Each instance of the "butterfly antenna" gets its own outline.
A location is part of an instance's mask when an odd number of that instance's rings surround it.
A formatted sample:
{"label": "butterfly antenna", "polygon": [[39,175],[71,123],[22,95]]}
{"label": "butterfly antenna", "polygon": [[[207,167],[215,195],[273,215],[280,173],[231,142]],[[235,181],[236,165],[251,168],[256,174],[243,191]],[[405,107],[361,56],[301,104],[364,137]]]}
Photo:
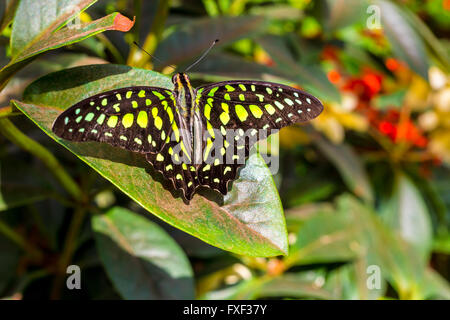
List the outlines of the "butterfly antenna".
{"label": "butterfly antenna", "polygon": [[[135,41],[133,41],[134,46],[135,45],[148,55],[153,59],[163,64],[164,64],[164,62],[151,54],[148,52],[141,46]],[[173,65],[167,65],[170,67],[174,70],[177,68]]]}
{"label": "butterfly antenna", "polygon": [[202,56],[198,59],[186,69],[185,69],[184,73],[185,72],[189,71],[192,67],[199,63],[210,51],[219,40],[220,39],[216,39],[210,46],[202,55]]}

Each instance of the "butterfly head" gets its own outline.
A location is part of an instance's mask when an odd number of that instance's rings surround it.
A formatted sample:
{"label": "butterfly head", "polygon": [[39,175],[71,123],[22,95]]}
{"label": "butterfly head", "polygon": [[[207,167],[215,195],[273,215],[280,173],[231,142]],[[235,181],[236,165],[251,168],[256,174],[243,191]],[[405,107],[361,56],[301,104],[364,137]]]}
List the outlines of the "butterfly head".
{"label": "butterfly head", "polygon": [[191,84],[188,75],[185,73],[177,73],[172,76],[172,81],[174,85],[174,89],[175,95],[177,99],[177,106],[180,106],[182,110],[179,111],[184,115],[185,111],[191,110],[195,96],[194,89]]}

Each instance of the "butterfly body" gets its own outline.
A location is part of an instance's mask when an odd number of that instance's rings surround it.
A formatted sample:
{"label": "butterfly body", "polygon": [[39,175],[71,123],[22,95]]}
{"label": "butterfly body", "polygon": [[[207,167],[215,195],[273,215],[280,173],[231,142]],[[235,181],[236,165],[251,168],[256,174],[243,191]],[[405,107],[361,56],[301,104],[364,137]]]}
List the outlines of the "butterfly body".
{"label": "butterfly body", "polygon": [[[55,134],[65,139],[78,142],[91,141],[103,142],[131,151],[145,154],[147,161],[173,183],[174,187],[182,190],[186,199],[191,199],[199,186],[207,186],[226,195],[229,182],[235,179],[239,168],[244,164],[250,148],[257,141],[266,137],[273,131],[294,123],[308,121],[318,116],[323,109],[321,102],[311,95],[291,87],[269,82],[251,81],[223,81],[194,89],[186,73],[176,73],[172,79],[174,89],[151,87],[129,87],[98,94],[79,102],[62,113],[54,122],[53,129]],[[260,132],[268,132],[265,136]]]}

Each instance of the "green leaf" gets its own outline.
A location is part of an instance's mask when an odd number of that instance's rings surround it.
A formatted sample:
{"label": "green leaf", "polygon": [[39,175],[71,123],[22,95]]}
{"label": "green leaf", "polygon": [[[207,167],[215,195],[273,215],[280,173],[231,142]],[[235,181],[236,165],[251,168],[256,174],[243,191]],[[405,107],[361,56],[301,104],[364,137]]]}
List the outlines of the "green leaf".
{"label": "green leaf", "polygon": [[54,49],[77,42],[104,31],[109,30],[128,31],[133,25],[132,21],[118,13],[114,13],[92,22],[81,24],[77,26],[62,28],[68,21],[91,5],[96,0],[64,0],[64,5],[60,4],[56,5],[56,0],[37,1],[29,0],[22,0],[17,9],[17,13],[14,20],[11,41],[12,59],[8,64],[0,70],[0,88],[3,88],[8,81],[10,77],[27,64],[37,55],[46,51]]}
{"label": "green leaf", "polygon": [[161,177],[152,170],[150,166],[141,155],[98,143],[73,143],[59,138],[51,132],[51,125],[60,112],[81,100],[95,94],[120,87],[146,85],[173,88],[170,80],[166,77],[154,72],[117,65],[95,65],[75,68],[51,74],[30,85],[23,96],[27,103],[15,102],[16,106],[52,138],[67,148],[146,209],[168,223],[208,243],[228,251],[253,256],[274,256],[287,253],[287,233],[281,204],[270,172],[260,156],[256,154],[250,157],[228,195],[223,200],[215,194],[196,195],[188,205],[181,197],[176,197],[170,192],[171,188],[166,189],[161,182]]}
{"label": "green leaf", "polygon": [[327,14],[322,21],[330,30],[335,31],[338,29],[366,20],[366,10],[368,5],[366,1],[358,0],[326,0],[327,10]]}
{"label": "green leaf", "polygon": [[441,42],[433,33],[427,25],[416,15],[408,10],[403,11],[410,24],[417,32],[422,38],[426,45],[429,51],[436,59],[447,72],[450,72],[450,56]]}
{"label": "green leaf", "polygon": [[49,194],[48,190],[43,188],[27,185],[19,183],[2,183],[0,187],[0,211],[8,210],[17,207],[32,203],[48,198]]}
{"label": "green leaf", "polygon": [[430,268],[427,268],[425,275],[426,282],[423,286],[424,296],[429,299],[441,299],[450,300],[450,287],[448,281],[444,278],[437,272]]}
{"label": "green leaf", "polygon": [[449,255],[450,255],[450,234],[444,234],[446,235],[441,235],[435,238],[433,244],[433,251],[444,254]]}
{"label": "green leaf", "polygon": [[5,289],[11,281],[16,274],[16,270],[18,266],[21,253],[21,249],[8,239],[0,234],[0,288],[0,297]]}
{"label": "green leaf", "polygon": [[160,227],[154,223],[124,208],[114,207],[105,214],[97,215],[91,219],[99,254],[108,275],[116,288],[123,298],[144,300],[153,299],[194,299],[194,286],[192,276],[192,270],[187,257],[175,241]]}
{"label": "green leaf", "polygon": [[305,89],[321,99],[333,101],[340,101],[340,94],[336,87],[329,81],[325,73],[316,65],[306,65],[302,64],[295,59],[289,49],[286,42],[287,40],[279,36],[271,35],[266,35],[263,37],[258,38],[258,42],[268,53],[276,63],[276,67],[272,68],[277,72],[279,72],[288,79],[295,82]]}
{"label": "green leaf", "polygon": [[219,50],[216,48],[228,45],[240,39],[253,37],[263,32],[267,25],[267,21],[264,17],[252,16],[240,16],[238,17],[229,17],[207,18],[191,21],[175,26],[175,30],[160,43],[155,53],[156,57],[164,57],[164,64],[155,63],[158,69],[171,64],[177,65],[188,62],[195,58],[199,57],[212,43],[216,39],[220,40],[217,44],[214,50]]}
{"label": "green leaf", "polygon": [[48,36],[48,34],[59,29],[68,21],[73,18],[92,4],[97,0],[45,0],[41,1],[27,0],[21,0],[16,12],[13,25],[11,40],[11,52],[13,57],[17,56],[27,48],[30,44]]}
{"label": "green leaf", "polygon": [[348,196],[343,196],[338,199],[338,207],[340,214],[344,213],[352,217],[349,221],[352,225],[356,225],[361,231],[361,241],[355,246],[359,249],[360,257],[366,255],[367,265],[374,265],[379,267],[383,278],[387,279],[397,291],[400,299],[423,299],[424,295],[421,289],[428,281],[425,276],[426,266],[416,250],[382,222],[369,207]]}
{"label": "green leaf", "polygon": [[396,55],[408,64],[410,68],[425,79],[428,80],[428,58],[426,54],[424,45],[422,40],[414,29],[408,22],[401,8],[392,2],[383,0],[377,0],[375,3],[381,7],[381,21],[385,32]]}
{"label": "green leaf", "polygon": [[47,181],[42,178],[42,172],[37,172],[37,170],[31,166],[30,161],[22,160],[23,153],[15,153],[13,154],[3,155],[0,160],[0,212],[39,201],[48,198],[52,193]]}
{"label": "green leaf", "polygon": [[429,213],[426,205],[419,191],[410,179],[401,173],[397,173],[393,195],[383,213],[383,217],[387,224],[399,232],[402,237],[415,248],[424,261],[427,261],[430,254],[433,239],[431,222]]}
{"label": "green leaf", "polygon": [[257,292],[258,298],[278,298],[282,297],[299,298],[333,299],[332,295],[327,291],[317,286],[316,279],[309,279],[304,277],[300,274],[288,274],[278,277],[264,284]]}
{"label": "green leaf", "polygon": [[373,191],[366,171],[359,157],[350,146],[345,144],[337,145],[330,142],[321,136],[317,135],[314,140],[314,142],[319,149],[336,167],[350,190],[356,195],[369,202],[373,202],[374,198]]}
{"label": "green leaf", "polygon": [[350,223],[351,216],[344,213],[338,214],[334,212],[320,212],[305,222],[298,232],[296,241],[291,250],[291,254],[286,259],[289,265],[301,265],[319,263],[326,263],[343,262],[351,260],[357,257],[358,252],[349,244],[361,242],[359,241],[361,229]]}

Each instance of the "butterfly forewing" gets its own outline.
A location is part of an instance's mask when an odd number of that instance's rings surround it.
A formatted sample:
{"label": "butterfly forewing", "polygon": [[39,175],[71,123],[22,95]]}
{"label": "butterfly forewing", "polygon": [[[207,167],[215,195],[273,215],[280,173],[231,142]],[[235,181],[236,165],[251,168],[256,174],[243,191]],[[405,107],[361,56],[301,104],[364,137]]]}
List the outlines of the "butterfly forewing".
{"label": "butterfly forewing", "polygon": [[322,112],[323,107],[320,101],[313,96],[305,92],[283,85],[269,82],[253,81],[225,81],[201,87],[197,90],[197,102],[204,117],[217,127],[251,129],[279,129],[288,125],[308,121],[318,116]]}
{"label": "butterfly forewing", "polygon": [[99,94],[86,99],[76,104],[65,111],[56,119],[53,125],[53,132],[64,139],[80,142],[87,141],[94,141],[103,142],[132,151],[141,153],[158,152],[171,135],[176,111],[175,102],[172,92],[166,89],[151,87],[131,87],[111,91]]}

